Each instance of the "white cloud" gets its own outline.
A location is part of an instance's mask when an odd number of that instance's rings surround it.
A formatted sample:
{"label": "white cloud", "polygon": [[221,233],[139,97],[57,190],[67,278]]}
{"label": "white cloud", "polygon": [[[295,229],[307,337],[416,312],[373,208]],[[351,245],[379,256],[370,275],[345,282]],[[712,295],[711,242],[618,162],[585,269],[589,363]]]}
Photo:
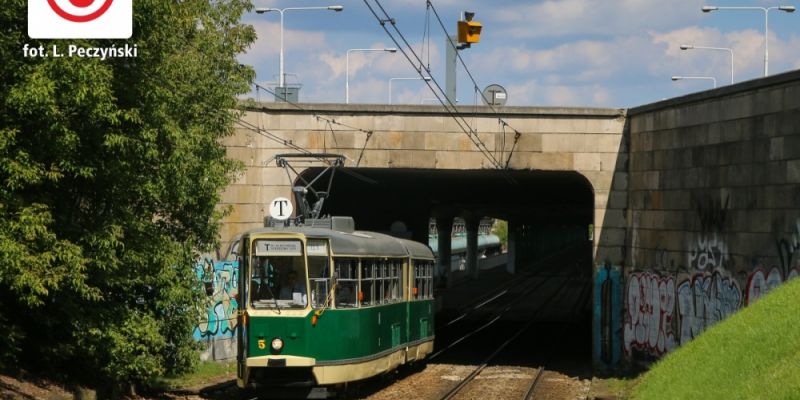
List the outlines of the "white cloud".
{"label": "white cloud", "polygon": [[549,82],[542,82],[536,79],[532,79],[519,84],[513,84],[508,87],[509,99],[509,105],[524,106],[528,105],[543,106],[583,106],[606,107],[615,107],[614,100],[611,90],[606,86],[597,84],[573,85],[554,84]]}
{"label": "white cloud", "polygon": [[[400,80],[394,80],[391,84],[392,94],[391,92],[392,98],[391,102],[394,104],[421,104],[423,99],[436,97],[431,92],[425,82],[420,79],[414,79],[408,80],[402,79]],[[385,101],[389,101],[387,89],[387,96]]]}
{"label": "white cloud", "polygon": [[[277,74],[279,64],[280,42],[280,24],[276,22],[258,21],[252,24],[257,34],[257,38],[246,53],[239,55],[238,60],[243,63],[254,66],[259,71],[264,70],[268,64],[271,71]],[[328,46],[326,42],[326,35],[322,32],[314,32],[298,30],[291,30],[284,28],[284,64],[288,66],[287,55],[292,54],[302,49],[303,53],[317,53]],[[259,81],[266,81],[272,77],[259,75]]]}
{"label": "white cloud", "polygon": [[[689,44],[699,46],[730,48],[733,52],[735,81],[740,81],[760,77],[763,73],[764,47],[764,38],[763,33],[753,29],[748,29],[724,33],[715,28],[690,27],[652,35],[653,43],[665,48],[665,58],[663,63],[651,63],[651,72],[662,74],[669,73],[673,75],[699,74],[717,77],[720,83],[727,82],[730,76],[730,52],[698,49],[684,51],[679,49],[680,44]],[[798,54],[796,49],[800,48],[800,38],[793,36],[784,41],[770,32],[770,58],[771,70],[786,70],[797,60]]]}
{"label": "white cloud", "polygon": [[618,1],[594,0],[550,0],[514,6],[505,6],[490,15],[497,24],[505,24],[506,28],[498,28],[499,35],[508,35],[515,38],[526,38],[584,34],[609,35],[631,34],[643,32],[649,29],[661,29],[683,23],[690,23],[700,18],[702,2],[695,0],[672,0],[668,4],[642,0],[624,0]]}
{"label": "white cloud", "polygon": [[624,70],[641,65],[641,61],[636,57],[632,57],[633,54],[639,55],[643,52],[653,52],[652,43],[644,37],[621,37],[606,41],[593,41],[583,40],[564,44],[548,49],[529,49],[518,47],[497,47],[487,55],[472,58],[484,60],[480,64],[476,63],[482,71],[494,71],[498,74],[509,72],[520,74],[535,75],[543,72],[548,74],[559,73],[547,79],[562,81],[576,80],[585,82],[608,79]]}
{"label": "white cloud", "polygon": [[[419,77],[415,69],[401,53],[375,52],[350,52],[350,100],[354,103],[388,103],[388,87],[390,78]],[[311,77],[314,82],[314,89],[304,94],[302,98],[314,98],[318,101],[340,101],[344,99],[346,55],[329,52],[324,52],[304,63],[299,73],[304,80]],[[422,82],[416,82],[425,89],[410,93],[400,91],[394,96],[397,102],[418,104],[424,93],[430,92]],[[438,64],[441,57],[437,46],[431,45],[430,54],[431,64],[434,68]],[[392,47],[385,43],[376,42],[364,48],[377,48]],[[401,88],[414,85],[394,82]],[[418,43],[411,44],[419,54],[420,47]],[[427,62],[427,49],[424,62]]]}

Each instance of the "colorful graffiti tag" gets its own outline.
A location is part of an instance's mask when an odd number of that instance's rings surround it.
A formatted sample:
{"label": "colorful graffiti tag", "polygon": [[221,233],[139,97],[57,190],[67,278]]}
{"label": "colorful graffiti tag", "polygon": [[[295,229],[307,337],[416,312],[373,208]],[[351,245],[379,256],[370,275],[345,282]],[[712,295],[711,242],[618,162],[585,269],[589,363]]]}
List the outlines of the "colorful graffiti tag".
{"label": "colorful graffiti tag", "polygon": [[688,255],[688,265],[690,270],[705,270],[709,271],[718,268],[723,268],[729,260],[728,249],[727,245],[718,237],[717,233],[712,233],[698,236]]}
{"label": "colorful graffiti tag", "polygon": [[779,259],[781,263],[781,266],[788,276],[791,272],[792,269],[798,266],[798,260],[795,256],[798,250],[800,250],[800,218],[795,220],[794,232],[793,232],[788,236],[777,240],[776,243]]}
{"label": "colorful graffiti tag", "polygon": [[644,272],[629,274],[627,296],[627,311],[624,327],[624,342],[626,354],[631,354],[633,348],[638,349],[654,355],[661,355],[670,351],[675,347],[675,339],[672,327],[673,315],[675,307],[675,280],[671,277],[662,277],[657,274]]}
{"label": "colorful graffiti tag", "polygon": [[[769,273],[765,273],[763,269],[759,268],[749,275],[748,279],[746,295],[746,305],[750,305],[756,300],[764,295],[784,282],[780,269],[777,266],[770,269]],[[797,269],[791,269],[788,274],[786,280],[788,280],[796,277],[800,274]]]}
{"label": "colorful graffiti tag", "polygon": [[199,279],[203,284],[207,297],[205,310],[193,334],[196,340],[228,338],[233,337],[237,326],[237,316],[238,304],[237,300],[238,288],[238,275],[239,267],[237,261],[227,261],[213,262],[209,259],[194,266]]}
{"label": "colorful graffiti tag", "polygon": [[593,322],[595,329],[593,334],[594,350],[593,359],[596,369],[609,369],[614,367],[619,363],[621,356],[622,327],[621,322],[622,312],[623,292],[621,267],[617,266],[613,267],[607,265],[597,267],[595,271],[594,296],[594,309]]}
{"label": "colorful graffiti tag", "polygon": [[[788,234],[781,234],[775,242],[776,254],[756,254],[750,257],[751,269],[743,271],[735,266],[726,240],[737,236],[724,234],[728,216],[729,197],[719,200],[695,201],[697,205],[699,231],[692,232],[684,251],[686,264],[674,268],[674,260],[668,258],[670,253],[658,245],[652,250],[655,255],[649,272],[632,272],[627,277],[623,334],[623,344],[626,356],[646,358],[658,357],[680,345],[686,344],[709,327],[735,313],[738,309],[752,303],[786,281],[800,275],[800,217],[791,223]],[[633,253],[638,245],[637,223],[634,218]],[[761,259],[769,261],[770,268],[762,267]],[[655,269],[672,271],[662,273]],[[737,254],[740,263],[743,255]]]}
{"label": "colorful graffiti tag", "polygon": [[680,321],[680,345],[685,344],[698,335],[704,330],[717,322],[722,320],[736,311],[741,303],[741,291],[736,280],[724,275],[719,270],[712,273],[699,273],[687,278],[679,284],[677,290]]}

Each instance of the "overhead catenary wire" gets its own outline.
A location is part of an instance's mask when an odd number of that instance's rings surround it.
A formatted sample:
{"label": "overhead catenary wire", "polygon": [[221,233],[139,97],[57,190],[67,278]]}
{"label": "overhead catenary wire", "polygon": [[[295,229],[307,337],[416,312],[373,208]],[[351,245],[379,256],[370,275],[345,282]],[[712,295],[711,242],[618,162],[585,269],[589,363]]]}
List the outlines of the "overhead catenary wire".
{"label": "overhead catenary wire", "polygon": [[[494,107],[494,106],[486,97],[484,93],[480,90],[476,80],[470,71],[469,68],[459,52],[455,52],[457,57],[471,81],[476,91],[479,92],[483,100],[496,115],[498,112]],[[453,40],[452,37],[446,28],[436,9],[431,0],[427,0],[427,7],[432,11],[444,33],[450,45],[456,48],[456,44]],[[514,127],[508,126],[512,129]]]}
{"label": "overhead catenary wire", "polygon": [[[390,16],[383,7],[378,0],[373,0],[378,8],[380,8],[385,18],[382,18],[369,2],[369,0],[363,0],[365,4],[398,49],[424,81],[438,101],[444,106],[446,111],[459,127],[468,137],[478,149],[489,161],[494,168],[499,169],[503,169],[502,165],[483,142],[475,131],[457,109],[452,100],[442,95],[444,91],[439,83],[432,75],[429,67],[421,68],[417,68],[416,65],[424,65],[422,58],[418,55],[400,30],[397,28],[395,19]],[[401,44],[395,36],[386,26],[387,21],[393,27],[403,44]],[[423,74],[423,69],[428,75]]]}
{"label": "overhead catenary wire", "polygon": [[[517,144],[521,136],[520,132],[510,127],[515,132],[514,139],[513,143],[505,162],[505,168],[507,169],[509,168],[510,162]],[[508,125],[504,120],[500,119],[500,124],[502,125],[503,135],[503,150],[505,147],[505,137],[506,133],[505,129]]]}
{"label": "overhead catenary wire", "polygon": [[[331,133],[335,142],[338,144],[332,125],[335,125],[343,127],[353,131],[357,131],[366,134],[364,144],[359,154],[358,160],[355,163],[357,168],[359,166],[362,159],[368,143],[370,139],[373,135],[374,131],[360,128],[336,121],[334,118],[317,114],[312,115],[319,121],[323,121],[326,123],[326,127]],[[258,94],[260,88],[272,94],[292,106],[302,111],[310,111],[296,103],[291,101],[284,96],[258,84],[255,84],[257,94],[257,98],[261,99]],[[350,161],[354,161],[351,158]]]}
{"label": "overhead catenary wire", "polygon": [[248,130],[287,147],[304,154],[314,154],[310,150],[294,144],[292,141],[284,139],[277,135],[269,131],[251,123],[240,119],[235,121],[240,127]]}
{"label": "overhead catenary wire", "polygon": [[[455,53],[458,59],[472,83],[475,91],[480,94],[481,97],[484,102],[492,111],[496,115],[499,113],[492,102],[489,101],[484,93],[480,89],[478,84],[460,53],[457,50]],[[432,11],[438,22],[448,41],[450,46],[456,47],[456,45],[431,0],[426,0],[426,16],[430,10]],[[498,118],[503,127],[507,127],[515,132],[515,144],[521,133],[502,118]],[[508,160],[505,164],[505,168],[507,169],[509,165]],[[504,151],[505,139],[503,145],[500,151]]]}
{"label": "overhead catenary wire", "polygon": [[[314,113],[313,116],[317,119],[328,123],[364,133],[368,134],[372,132],[371,130],[364,129],[340,122],[331,117],[318,114]],[[257,97],[258,95],[258,90],[262,89],[301,111],[309,111],[298,104],[289,100],[285,97],[279,94],[274,91],[262,86],[258,84],[255,84],[257,90]]]}
{"label": "overhead catenary wire", "polygon": [[[239,120],[235,121],[241,128],[248,130],[303,154],[313,155],[317,154],[310,150],[295,144],[290,140],[285,139],[257,125],[255,125],[240,118]],[[354,171],[349,171],[346,169],[342,169],[343,173],[350,175],[373,186],[379,183],[372,179],[357,173]],[[330,161],[322,157],[312,156],[325,164],[330,165]],[[342,154],[348,161],[355,162],[346,155]],[[271,158],[264,163],[267,164],[273,159]],[[368,139],[370,135],[368,131]]]}

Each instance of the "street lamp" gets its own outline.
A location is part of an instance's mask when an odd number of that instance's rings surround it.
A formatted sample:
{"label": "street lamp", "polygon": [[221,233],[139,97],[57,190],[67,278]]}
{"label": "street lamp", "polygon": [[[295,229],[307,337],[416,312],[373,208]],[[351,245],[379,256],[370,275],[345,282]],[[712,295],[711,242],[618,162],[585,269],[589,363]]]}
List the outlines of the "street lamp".
{"label": "street lamp", "polygon": [[393,81],[398,80],[419,80],[430,81],[432,77],[411,77],[403,78],[405,77],[401,77],[397,78],[390,78],[389,83],[389,104],[392,104],[392,85]]}
{"label": "street lamp", "polygon": [[769,7],[747,6],[732,6],[728,7],[708,6],[704,6],[700,9],[705,13],[707,13],[718,10],[759,10],[764,11],[765,17],[765,42],[764,65],[764,77],[768,76],[768,14],[770,10],[778,10],[790,13],[794,12],[797,9],[793,6],[777,6]]}
{"label": "street lamp", "polygon": [[726,51],[730,53],[731,61],[731,84],[734,84],[733,53],[731,48],[717,47],[699,46],[683,44],[684,45],[680,45],[680,49],[683,50],[698,49],[717,50]]}
{"label": "street lamp", "polygon": [[284,22],[284,11],[305,10],[331,10],[337,12],[343,11],[344,7],[340,5],[335,5],[333,6],[311,7],[290,7],[281,9],[275,8],[256,8],[256,13],[261,14],[274,11],[279,12],[280,16],[280,58],[279,83],[279,87],[284,87],[285,83],[284,72],[284,36],[283,32]]}
{"label": "street lamp", "polygon": [[347,50],[346,55],[346,104],[349,104],[349,56],[351,52],[356,51],[364,51],[362,52],[371,51],[383,51],[393,53],[397,52],[397,48],[359,48],[355,49],[351,49]]}
{"label": "street lamp", "polygon": [[713,77],[697,76],[673,76],[670,78],[674,81],[681,80],[712,80],[713,82],[713,88],[717,88],[717,83],[715,78]]}

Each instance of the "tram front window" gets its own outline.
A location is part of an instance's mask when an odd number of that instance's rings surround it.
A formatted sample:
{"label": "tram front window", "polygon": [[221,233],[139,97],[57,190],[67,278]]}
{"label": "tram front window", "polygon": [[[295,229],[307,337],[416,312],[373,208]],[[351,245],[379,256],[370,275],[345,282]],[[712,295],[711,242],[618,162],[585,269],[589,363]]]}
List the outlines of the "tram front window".
{"label": "tram front window", "polygon": [[[298,245],[297,254],[284,248],[279,251],[268,251],[270,244],[278,243],[294,250],[293,241],[263,241],[256,241],[256,250],[252,262],[250,281],[250,299],[252,308],[263,308],[300,309],[305,308],[308,303],[306,283],[306,272],[303,257]],[[280,255],[273,255],[269,253],[283,253]]]}

